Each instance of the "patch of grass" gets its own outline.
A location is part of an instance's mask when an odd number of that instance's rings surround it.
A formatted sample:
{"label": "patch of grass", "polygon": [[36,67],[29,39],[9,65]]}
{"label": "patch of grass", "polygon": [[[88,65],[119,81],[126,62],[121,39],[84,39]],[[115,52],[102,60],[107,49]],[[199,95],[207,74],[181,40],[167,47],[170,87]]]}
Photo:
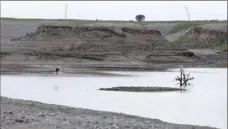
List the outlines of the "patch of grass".
{"label": "patch of grass", "polygon": [[215,67],[220,68],[227,68],[228,66],[228,64],[226,63],[220,63],[215,65],[217,66]]}
{"label": "patch of grass", "polygon": [[[169,32],[169,34],[175,33],[180,31],[188,29],[195,26],[206,24],[210,24],[215,23],[213,24],[220,23],[227,23],[227,20],[197,20],[193,21],[169,21],[167,22],[173,23],[177,23]],[[162,24],[162,21],[161,22]]]}
{"label": "patch of grass", "polygon": [[177,48],[188,48],[193,45],[194,45],[195,40],[194,42],[193,38],[189,37],[185,35],[178,38],[178,39],[173,42],[173,46],[175,46]]}
{"label": "patch of grass", "polygon": [[217,49],[224,51],[226,50],[227,51],[228,50],[227,47],[227,43],[223,43],[225,44],[222,44],[218,46],[216,46],[216,50]]}
{"label": "patch of grass", "polygon": [[192,22],[188,22],[184,23],[180,23],[174,26],[169,32],[169,34],[178,32],[184,30],[185,30],[198,25],[202,25],[204,23]]}
{"label": "patch of grass", "polygon": [[[193,37],[185,35],[178,38],[178,39],[173,42],[173,46],[175,46],[181,48],[212,48],[224,51],[227,51],[228,50],[227,47],[227,38],[225,37],[219,37],[216,39],[208,41],[205,45],[205,42],[201,41],[196,41]],[[222,39],[224,39],[222,43],[220,40]]]}
{"label": "patch of grass", "polygon": [[180,37],[174,42],[180,42],[178,43],[185,42],[193,42],[193,38],[188,37],[188,36],[185,35]]}

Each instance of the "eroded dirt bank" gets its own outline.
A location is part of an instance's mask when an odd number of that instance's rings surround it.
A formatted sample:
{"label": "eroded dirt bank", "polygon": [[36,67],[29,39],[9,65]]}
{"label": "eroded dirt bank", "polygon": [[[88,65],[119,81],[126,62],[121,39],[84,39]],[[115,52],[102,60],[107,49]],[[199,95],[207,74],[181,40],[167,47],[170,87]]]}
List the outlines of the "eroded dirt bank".
{"label": "eroded dirt bank", "polygon": [[145,118],[123,114],[107,112],[98,111],[85,109],[75,108],[63,106],[47,104],[32,101],[28,101],[8,98],[4,97],[1,97],[1,129],[57,129],[55,128],[62,129],[165,129],[169,128],[170,129],[213,129],[208,127],[189,125],[182,125],[170,123],[165,122],[157,119],[153,119]]}
{"label": "eroded dirt bank", "polygon": [[170,26],[159,24],[159,27],[148,27],[146,28],[142,26],[134,27],[125,25],[119,26],[115,25],[109,26],[83,25],[72,26],[70,25],[48,23],[54,21],[35,21],[31,22],[15,21],[11,22],[7,21],[3,21],[1,24],[1,73],[6,74],[23,73],[35,73],[48,74],[53,73],[56,67],[60,68],[62,73],[69,74],[76,74],[82,70],[80,69],[86,70],[122,70],[163,70],[170,68],[178,67],[182,65],[185,67],[218,67],[226,66],[227,58],[227,52],[223,52],[219,51],[208,54],[197,54],[185,48],[176,45],[164,38],[164,33],[168,33]]}

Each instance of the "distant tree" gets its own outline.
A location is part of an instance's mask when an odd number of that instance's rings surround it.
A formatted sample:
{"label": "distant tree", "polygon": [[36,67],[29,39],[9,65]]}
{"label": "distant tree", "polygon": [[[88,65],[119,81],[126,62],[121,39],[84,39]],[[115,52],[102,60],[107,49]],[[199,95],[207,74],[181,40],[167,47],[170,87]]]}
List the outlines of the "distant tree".
{"label": "distant tree", "polygon": [[136,15],[135,19],[138,21],[144,21],[145,20],[145,16],[141,14],[137,14],[139,15]]}

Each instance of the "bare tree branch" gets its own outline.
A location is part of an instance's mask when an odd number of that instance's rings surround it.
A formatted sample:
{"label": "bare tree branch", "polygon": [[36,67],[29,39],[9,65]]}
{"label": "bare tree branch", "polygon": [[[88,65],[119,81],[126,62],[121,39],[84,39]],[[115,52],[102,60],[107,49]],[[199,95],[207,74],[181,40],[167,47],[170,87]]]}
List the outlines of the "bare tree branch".
{"label": "bare tree branch", "polygon": [[184,86],[185,87],[190,85],[192,84],[188,83],[189,81],[194,79],[194,77],[190,77],[190,73],[186,74],[184,71],[183,67],[181,67],[180,72],[180,77],[178,76],[174,79],[180,83],[177,83],[181,86],[180,87]]}

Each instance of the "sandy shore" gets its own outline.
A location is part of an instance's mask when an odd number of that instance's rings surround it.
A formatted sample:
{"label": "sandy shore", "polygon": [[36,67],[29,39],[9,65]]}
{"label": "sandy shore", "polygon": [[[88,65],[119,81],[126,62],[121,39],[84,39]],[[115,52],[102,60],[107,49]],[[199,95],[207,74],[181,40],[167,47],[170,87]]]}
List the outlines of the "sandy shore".
{"label": "sandy shore", "polygon": [[84,109],[62,106],[58,105],[54,105],[31,101],[7,98],[8,97],[1,97],[1,128],[4,129],[64,129],[212,129],[211,127],[207,127],[190,125],[181,125],[177,124],[169,123],[156,119],[152,119],[135,116],[117,113],[99,111]]}

